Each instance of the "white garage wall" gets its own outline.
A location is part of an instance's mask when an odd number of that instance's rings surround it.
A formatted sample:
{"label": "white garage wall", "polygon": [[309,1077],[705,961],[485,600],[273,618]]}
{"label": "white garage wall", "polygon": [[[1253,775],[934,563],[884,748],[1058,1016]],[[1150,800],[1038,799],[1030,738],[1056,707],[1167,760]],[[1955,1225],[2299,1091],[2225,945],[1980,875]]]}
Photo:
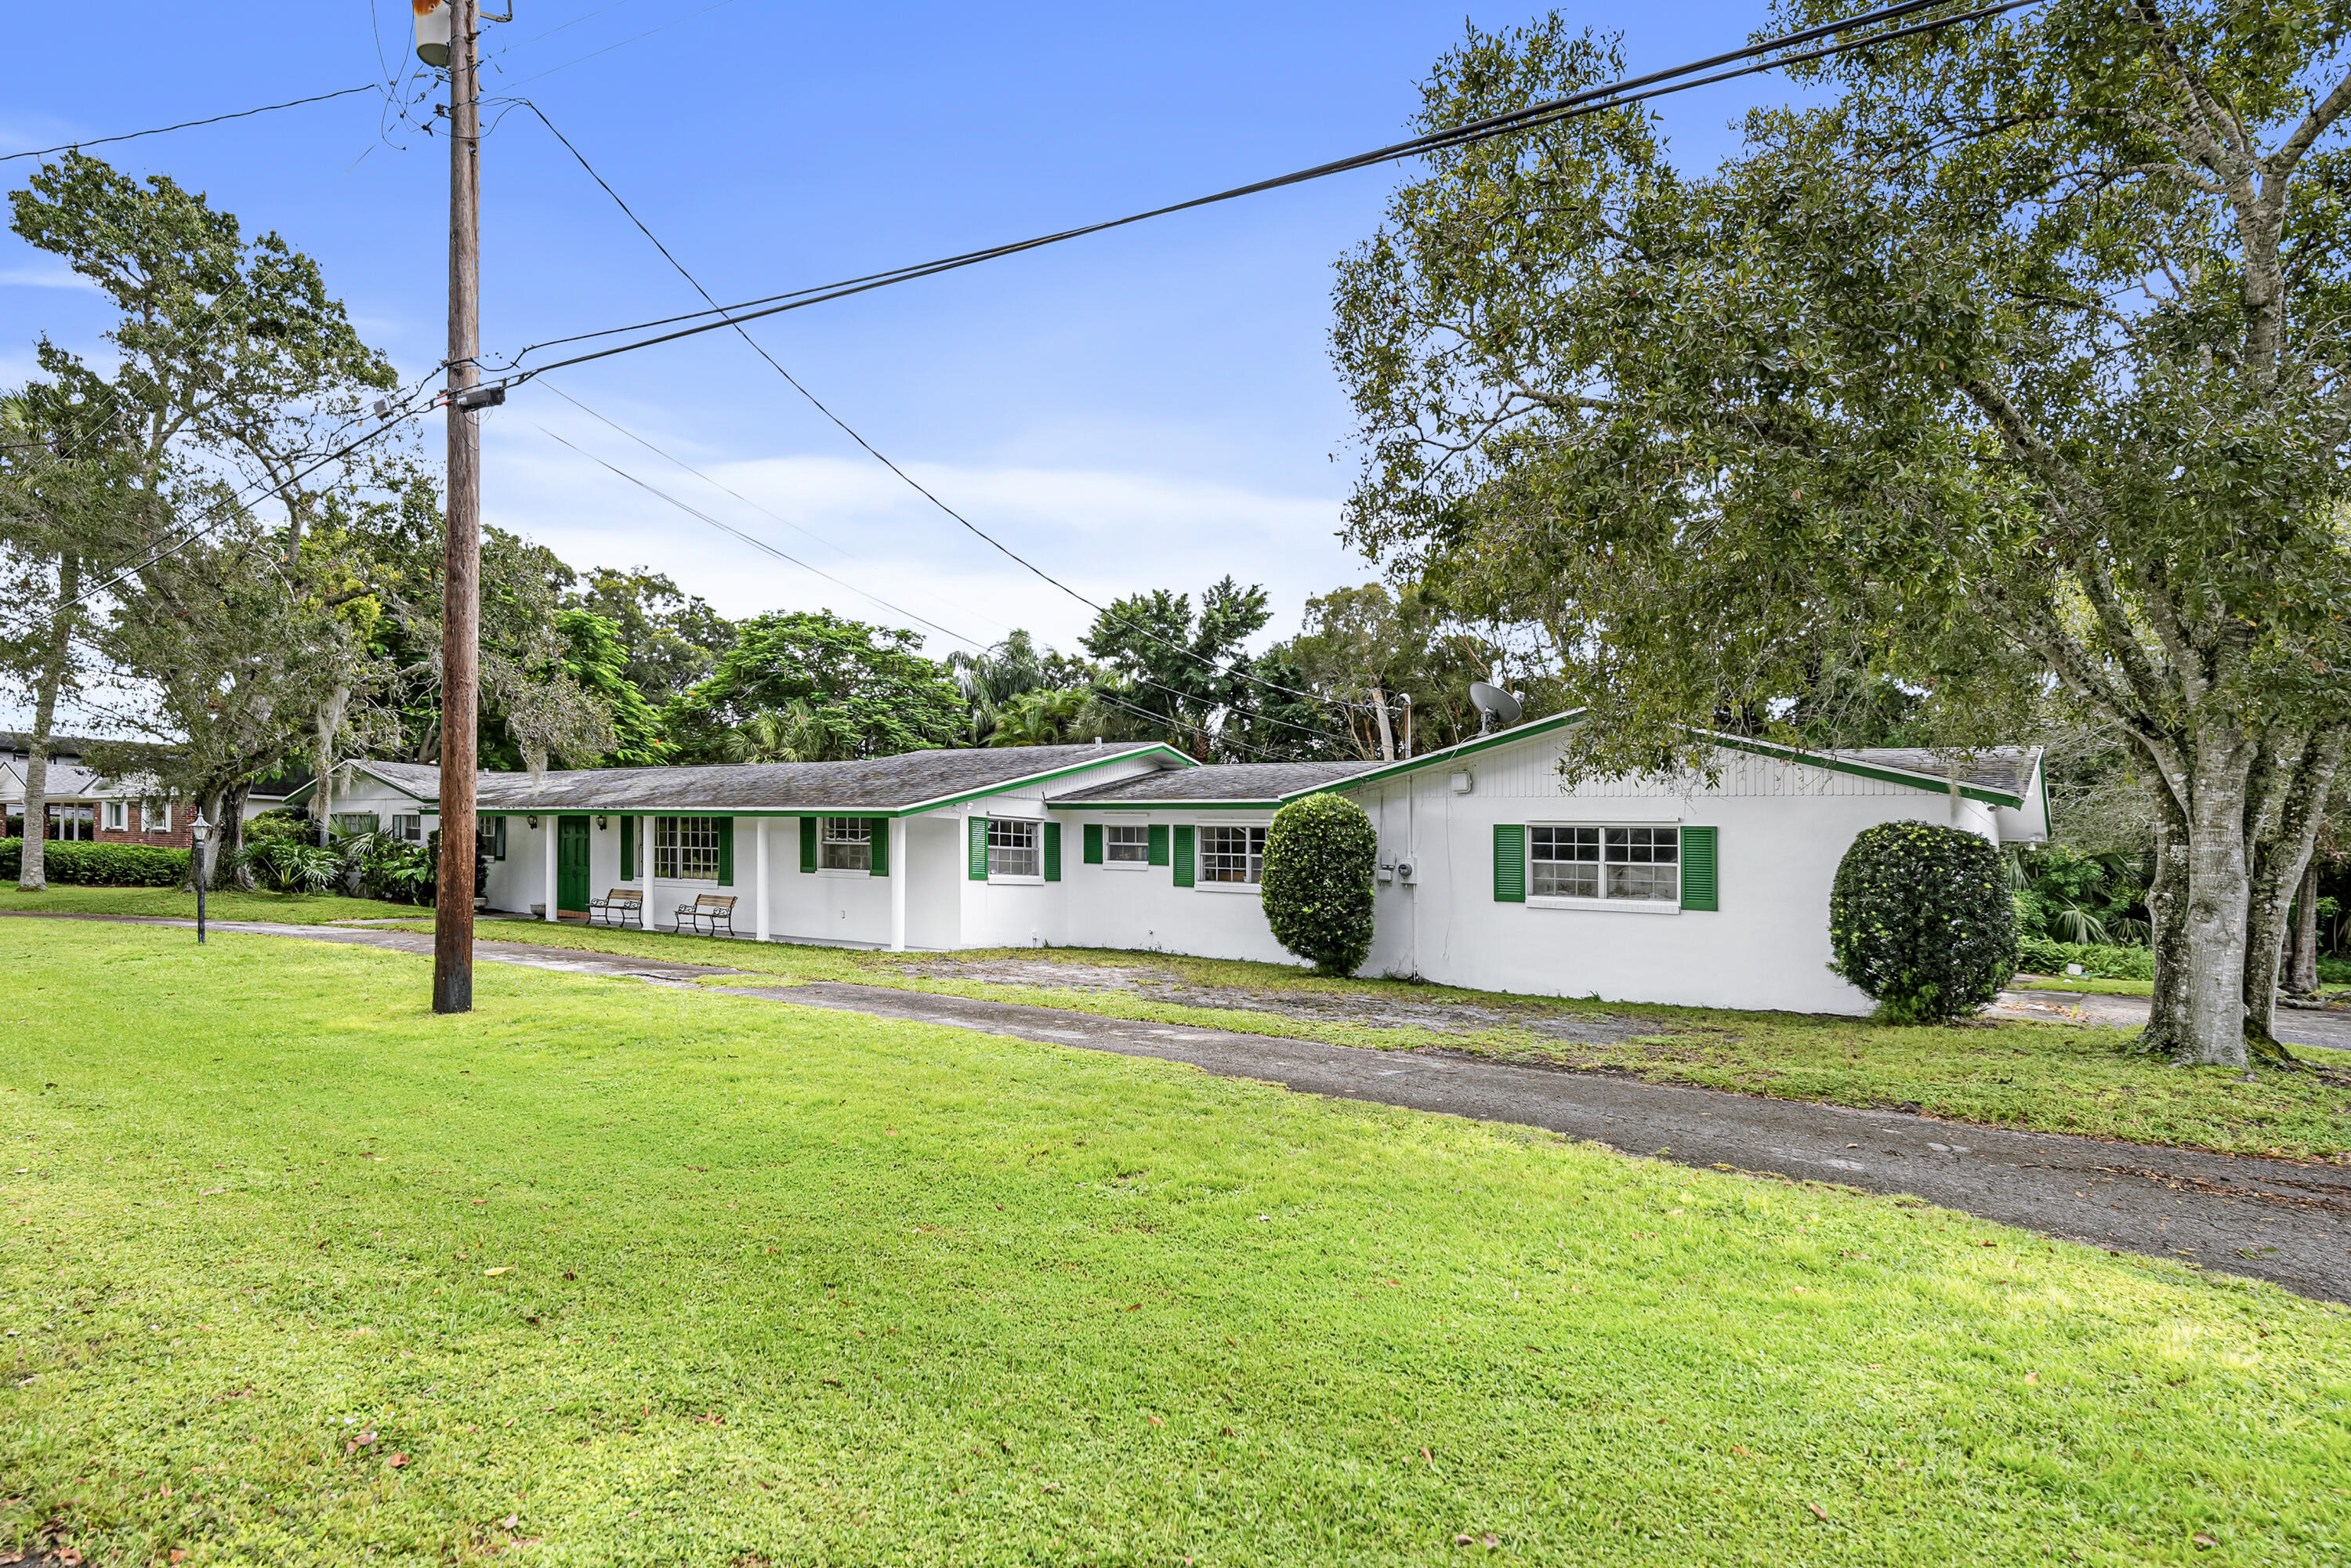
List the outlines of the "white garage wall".
{"label": "white garage wall", "polygon": [[[1546,737],[1356,791],[1379,827],[1384,859],[1410,859],[1417,877],[1381,886],[1379,928],[1370,970],[1479,989],[1696,1005],[1865,1014],[1870,1000],[1828,969],[1827,899],[1839,860],[1857,832],[1878,822],[1915,819],[1963,828],[1998,842],[1991,808],[1910,787],[1727,752],[1720,780],[1631,780],[1565,790],[1556,768],[1557,738]],[[1494,900],[1494,826],[1535,823],[1710,825],[1719,831],[1719,911],[1703,913],[1629,903],[1563,908]],[[1451,788],[1455,771],[1468,772],[1468,793]]]}

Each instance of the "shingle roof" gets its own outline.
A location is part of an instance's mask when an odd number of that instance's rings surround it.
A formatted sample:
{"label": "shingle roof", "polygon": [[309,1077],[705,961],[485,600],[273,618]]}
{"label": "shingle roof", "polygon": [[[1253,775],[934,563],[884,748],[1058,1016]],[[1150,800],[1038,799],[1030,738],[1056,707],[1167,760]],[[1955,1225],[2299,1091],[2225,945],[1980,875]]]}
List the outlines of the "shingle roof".
{"label": "shingle roof", "polygon": [[[2027,747],[1994,747],[1975,753],[1971,758],[1961,758],[1958,775],[1961,783],[2021,797],[2029,785],[2039,749]],[[1947,778],[1951,758],[1945,754],[1925,748],[1874,747],[1838,751],[1828,755],[1876,766],[1943,779]]]}
{"label": "shingle roof", "polygon": [[[758,763],[550,771],[535,779],[528,773],[485,772],[478,777],[476,807],[483,811],[894,810],[957,800],[1046,776],[1146,755],[1180,767],[1180,756],[1159,743],[928,750],[871,759],[819,763]],[[438,797],[437,766],[368,761],[359,766],[423,800]]]}
{"label": "shingle roof", "polygon": [[1341,780],[1380,766],[1370,760],[1340,762],[1316,761],[1209,765],[1179,771],[1137,777],[1051,797],[1050,803],[1056,807],[1166,802],[1172,804],[1233,801],[1274,803],[1289,795]]}

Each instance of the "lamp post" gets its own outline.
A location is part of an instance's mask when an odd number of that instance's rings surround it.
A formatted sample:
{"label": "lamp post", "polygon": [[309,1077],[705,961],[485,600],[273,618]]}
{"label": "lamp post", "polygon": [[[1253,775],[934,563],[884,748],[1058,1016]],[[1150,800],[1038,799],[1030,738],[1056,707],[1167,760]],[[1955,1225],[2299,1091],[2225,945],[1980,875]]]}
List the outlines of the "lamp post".
{"label": "lamp post", "polygon": [[206,942],[206,910],[205,898],[207,876],[206,852],[211,829],[198,808],[189,823],[193,848],[192,856],[197,910],[197,940],[200,946]]}

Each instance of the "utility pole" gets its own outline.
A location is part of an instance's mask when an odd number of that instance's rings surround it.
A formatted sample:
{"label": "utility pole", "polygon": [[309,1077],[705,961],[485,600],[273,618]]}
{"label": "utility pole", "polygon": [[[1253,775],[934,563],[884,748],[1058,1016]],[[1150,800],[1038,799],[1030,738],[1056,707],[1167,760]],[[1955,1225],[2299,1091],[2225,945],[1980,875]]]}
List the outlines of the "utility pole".
{"label": "utility pole", "polygon": [[479,252],[479,128],[477,71],[478,0],[449,0],[451,190],[448,310],[447,455],[440,789],[440,841],[436,880],[433,1009],[437,1013],[465,1013],[472,1009],[478,695],[480,448],[476,411],[465,395],[477,383]]}

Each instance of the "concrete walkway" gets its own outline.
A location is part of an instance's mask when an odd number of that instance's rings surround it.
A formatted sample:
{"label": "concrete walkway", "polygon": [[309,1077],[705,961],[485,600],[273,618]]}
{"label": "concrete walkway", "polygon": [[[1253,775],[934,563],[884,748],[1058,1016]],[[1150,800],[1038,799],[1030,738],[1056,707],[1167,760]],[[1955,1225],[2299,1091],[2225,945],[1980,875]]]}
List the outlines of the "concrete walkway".
{"label": "concrete walkway", "polygon": [[[2144,1027],[2152,1009],[2149,998],[2019,988],[2002,993],[1986,1016],[2031,1021],[2073,1023],[2135,1030]],[[2351,1051],[2351,1010],[2279,1005],[2273,1026],[2278,1040],[2295,1046]]]}
{"label": "concrete walkway", "polygon": [[[705,988],[719,993],[1190,1063],[1212,1072],[1280,1082],[1295,1091],[1528,1125],[1694,1166],[1740,1169],[1898,1194],[2095,1246],[2182,1259],[2209,1269],[2260,1277],[2311,1297],[2351,1303],[2351,1169],[2011,1131],[1890,1112],[1869,1112],[1518,1064],[1442,1051],[1388,1051],[1236,1032],[1124,1020],[1054,1009],[850,984],[699,986],[705,977],[761,978],[739,970],[481,939],[477,960]],[[430,954],[432,938],[423,933],[233,922],[217,929]],[[118,916],[81,916],[138,924],[193,924]]]}

